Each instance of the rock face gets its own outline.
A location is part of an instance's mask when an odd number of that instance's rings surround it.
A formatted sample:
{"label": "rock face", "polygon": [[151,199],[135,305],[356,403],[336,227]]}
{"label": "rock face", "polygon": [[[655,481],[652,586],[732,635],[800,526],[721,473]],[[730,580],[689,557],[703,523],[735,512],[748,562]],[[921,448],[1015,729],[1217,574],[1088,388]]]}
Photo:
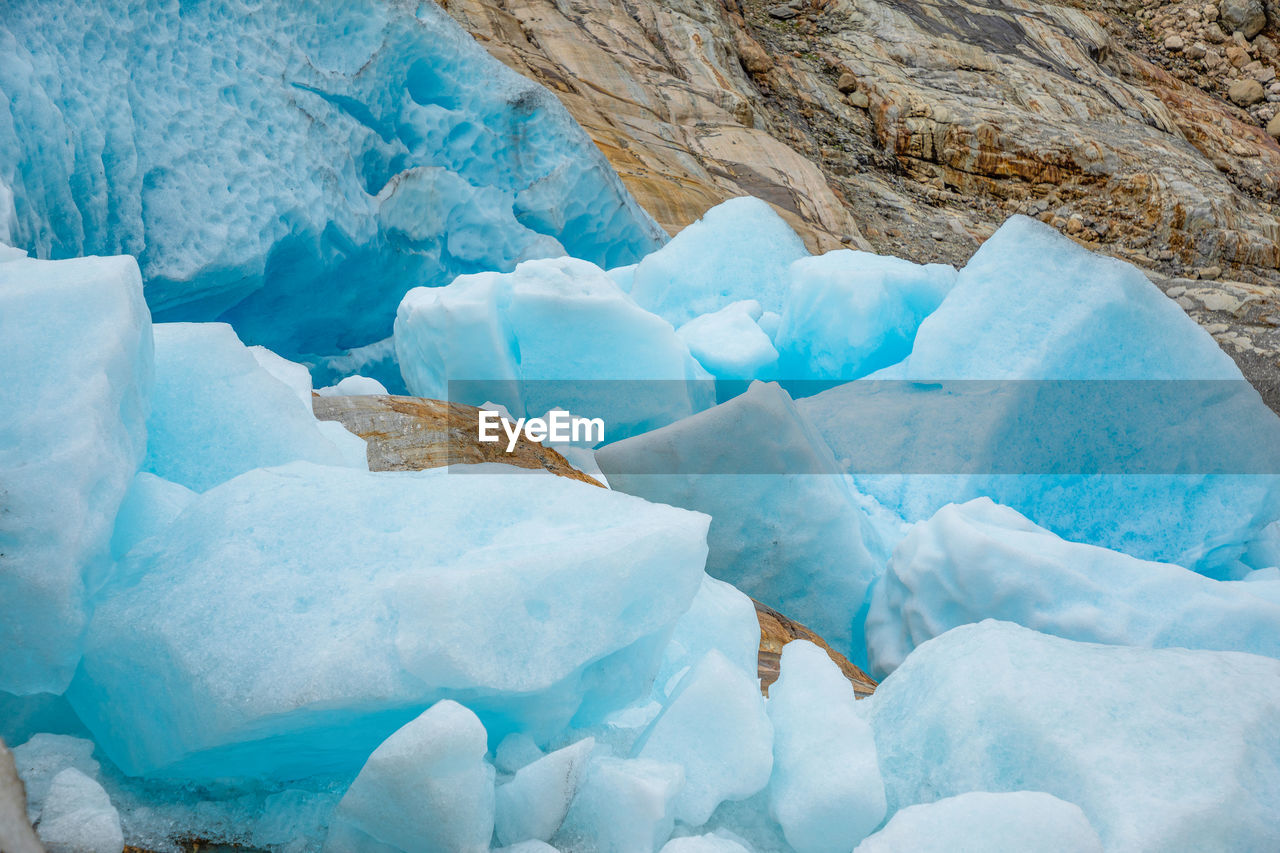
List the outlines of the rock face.
{"label": "rock face", "polygon": [[372,395],[325,397],[315,395],[312,401],[317,419],[339,422],[350,431],[366,440],[369,468],[374,471],[407,471],[461,464],[502,463],[530,469],[544,469],[556,475],[601,486],[596,480],[572,467],[559,452],[520,437],[513,453],[505,453],[505,441],[495,444],[481,443],[476,440],[479,409],[471,406],[417,397]]}
{"label": "rock face", "polygon": [[[450,0],[448,11],[500,60],[552,88],[593,138],[640,202],[670,231],[728,194],[754,192],[805,223],[810,249],[826,248],[839,239],[917,260],[960,263],[1010,214],[1021,211],[1045,220],[1091,248],[1132,261],[1164,280],[1218,265],[1227,280],[1273,288],[1280,283],[1280,146],[1264,129],[1274,114],[1274,43],[1265,33],[1237,45],[1215,7],[1137,0],[1116,5],[1087,0],[1043,4],[1022,0],[813,0],[788,5],[802,14],[779,20],[764,0],[657,0],[619,5],[593,0],[566,5],[543,0]],[[1228,100],[1228,82],[1245,77],[1267,90],[1263,99],[1244,112]],[[1259,367],[1242,358],[1241,364],[1256,381]],[[1272,353],[1263,374],[1280,375]],[[1258,0],[1230,0],[1251,8]]]}

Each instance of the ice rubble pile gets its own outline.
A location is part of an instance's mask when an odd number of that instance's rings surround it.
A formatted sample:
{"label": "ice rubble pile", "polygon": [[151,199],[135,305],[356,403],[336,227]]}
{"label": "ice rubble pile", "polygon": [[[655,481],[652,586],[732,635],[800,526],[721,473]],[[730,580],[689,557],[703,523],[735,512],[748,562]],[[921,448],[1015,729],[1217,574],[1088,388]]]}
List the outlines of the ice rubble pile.
{"label": "ice rubble pile", "polygon": [[57,0],[14,0],[0,21],[0,236],[42,258],[124,253],[138,257],[153,313],[165,320],[228,320],[244,339],[290,354],[330,355],[388,337],[397,301],[413,283],[444,284],[460,273],[510,267],[527,258],[569,254],[612,266],[631,263],[662,243],[661,231],[631,199],[594,145],[549,92],[500,65],[434,4],[380,0],[182,4],[93,0],[70,7]]}
{"label": "ice rubble pile", "polygon": [[[0,130],[20,159],[0,164],[2,235],[46,255],[133,251],[129,257],[35,260],[0,246],[0,354],[10,366],[0,438],[1,735],[13,740],[30,816],[51,850],[172,849],[175,838],[209,838],[280,851],[743,851],[1275,849],[1280,846],[1280,528],[1277,477],[1196,472],[1195,419],[1239,415],[1256,442],[1280,441],[1280,425],[1210,338],[1130,267],[1093,256],[1031,220],[1012,219],[960,271],[845,250],[814,257],[763,201],[732,199],[660,248],[650,225],[549,97],[502,72],[432,7],[248,5],[214,27],[218,7],[146,11],[102,5],[40,31],[59,11],[30,2],[0,30],[0,88],[20,92]],[[594,455],[612,490],[542,474],[369,473],[360,439],[311,415],[312,373],[249,340],[326,354],[384,336],[400,294],[391,349],[408,389],[538,416],[554,405],[611,419],[617,429]],[[1245,388],[1167,423],[1183,469],[1164,475],[862,472],[848,466],[875,431],[903,458],[928,454],[913,439],[949,432],[953,454],[996,463],[1045,396],[1034,383],[999,392],[937,380],[1113,380],[1214,380]],[[746,591],[818,630],[838,649],[888,675],[874,697],[861,702],[825,652],[803,641],[787,645],[767,701],[757,679],[758,622]],[[279,143],[244,152],[248,116],[270,113]],[[321,393],[378,393],[377,380],[349,376]],[[230,323],[151,323],[143,283],[160,315],[229,319]],[[32,138],[67,138],[57,157],[39,153]]]}

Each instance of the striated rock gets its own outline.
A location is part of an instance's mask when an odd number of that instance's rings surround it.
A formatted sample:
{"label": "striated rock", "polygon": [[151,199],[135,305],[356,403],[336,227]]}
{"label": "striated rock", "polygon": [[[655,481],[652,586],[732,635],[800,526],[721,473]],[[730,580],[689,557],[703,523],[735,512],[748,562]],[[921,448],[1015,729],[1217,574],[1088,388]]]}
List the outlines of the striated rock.
{"label": "striated rock", "polygon": [[842,655],[831,649],[823,639],[806,627],[791,620],[775,610],[753,599],[761,629],[761,640],[759,654],[759,675],[762,690],[767,697],[769,688],[780,675],[779,663],[783,647],[789,642],[799,639],[811,642],[823,649],[853,686],[856,698],[865,698],[873,693],[878,684],[869,675],[851,663]]}
{"label": "striated rock", "polygon": [[513,453],[505,452],[506,442],[490,444],[477,442],[478,409],[471,406],[417,397],[372,395],[329,397],[314,395],[313,408],[318,419],[338,422],[351,432],[365,439],[370,470],[377,471],[419,470],[457,464],[500,463],[531,469],[543,469],[557,475],[603,487],[601,483],[576,469],[557,451],[520,437]]}
{"label": "striated rock", "polygon": [[1266,95],[1264,88],[1256,79],[1244,78],[1236,81],[1231,84],[1228,91],[1228,95],[1232,102],[1241,107],[1248,107],[1265,99]]}
{"label": "striated rock", "polygon": [[552,90],[602,150],[635,198],[667,231],[673,234],[724,199],[751,193],[768,201],[795,227],[813,252],[839,248],[842,235],[853,235],[855,247],[869,248],[853,216],[817,165],[770,127],[774,119],[760,115],[761,92],[750,75],[772,77],[783,58],[763,47],[739,15],[716,0],[682,0],[621,5],[598,0],[565,5],[542,0],[450,0],[446,10],[500,61]]}
{"label": "striated rock", "polygon": [[1250,39],[1257,35],[1266,25],[1266,15],[1261,0],[1221,0],[1219,11],[1219,17],[1222,24],[1228,32],[1238,31],[1242,33],[1246,39]]}

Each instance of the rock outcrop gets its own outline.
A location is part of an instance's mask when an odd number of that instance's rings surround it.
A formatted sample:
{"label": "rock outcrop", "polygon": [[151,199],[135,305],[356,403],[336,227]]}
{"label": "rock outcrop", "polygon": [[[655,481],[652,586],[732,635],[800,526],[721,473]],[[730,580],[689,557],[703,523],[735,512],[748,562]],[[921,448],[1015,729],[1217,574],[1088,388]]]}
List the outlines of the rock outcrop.
{"label": "rock outcrop", "polygon": [[338,421],[348,430],[366,440],[369,466],[372,471],[402,471],[481,463],[500,463],[528,469],[544,469],[553,474],[603,487],[598,481],[576,469],[557,451],[520,437],[513,452],[507,454],[505,440],[498,443],[482,443],[477,440],[478,408],[461,404],[416,397],[385,395],[367,395],[324,397],[313,394],[313,409],[318,420]]}
{"label": "rock outcrop", "polygon": [[[1260,289],[1258,303],[1276,304],[1280,277],[1280,143],[1268,133],[1280,96],[1274,84],[1276,16],[1251,37],[1258,0],[1222,0],[1223,5],[1153,0],[1069,0],[1057,3],[981,0],[724,0],[651,0],[645,3],[449,0],[448,11],[501,61],[553,89],[601,148],[637,198],[670,231],[725,197],[746,191],[764,197],[796,221],[813,251],[844,243],[924,261],[962,262],[1007,216],[1021,211],[1049,222],[1086,246],[1136,263],[1160,282],[1220,269],[1199,287],[1219,291],[1218,279]],[[1252,320],[1229,323],[1218,339],[1255,382],[1274,381],[1280,373],[1274,336],[1280,317],[1263,310]],[[1216,21],[1244,6],[1249,23],[1239,34]],[[1232,102],[1231,87],[1239,81],[1247,108]]]}

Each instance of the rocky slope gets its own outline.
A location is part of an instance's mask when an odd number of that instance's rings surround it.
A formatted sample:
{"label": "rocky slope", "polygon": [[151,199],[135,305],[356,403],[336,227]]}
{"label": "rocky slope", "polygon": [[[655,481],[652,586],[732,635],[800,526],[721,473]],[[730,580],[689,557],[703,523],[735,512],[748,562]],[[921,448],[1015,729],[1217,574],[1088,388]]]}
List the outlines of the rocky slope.
{"label": "rocky slope", "polygon": [[814,250],[848,244],[925,261],[963,262],[998,223],[1014,212],[1035,214],[1091,248],[1135,262],[1210,330],[1268,397],[1280,398],[1280,145],[1275,138],[1280,87],[1275,86],[1277,8],[1259,18],[1260,0],[1224,0],[1220,3],[1100,2],[1034,3],[1021,0],[761,0],[450,0],[447,10],[501,61],[553,89],[609,158],[635,196],[669,230],[676,230],[718,200],[745,192],[764,197],[790,217]]}

